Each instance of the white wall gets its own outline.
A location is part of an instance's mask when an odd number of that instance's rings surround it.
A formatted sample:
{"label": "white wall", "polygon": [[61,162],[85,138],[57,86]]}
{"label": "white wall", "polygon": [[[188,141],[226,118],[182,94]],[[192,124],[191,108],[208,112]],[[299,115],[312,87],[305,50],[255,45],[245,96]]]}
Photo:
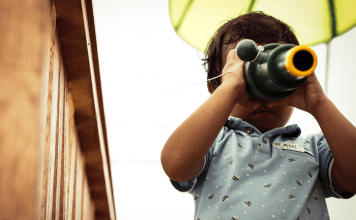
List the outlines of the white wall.
{"label": "white wall", "polygon": [[[331,44],[331,52],[329,68],[330,68],[329,87],[329,92],[328,96],[349,121],[354,125],[356,125],[356,72],[356,28],[353,28],[351,31],[333,40]],[[327,203],[331,219],[356,219],[356,195],[354,197],[348,200],[342,200],[333,198],[327,199]]]}

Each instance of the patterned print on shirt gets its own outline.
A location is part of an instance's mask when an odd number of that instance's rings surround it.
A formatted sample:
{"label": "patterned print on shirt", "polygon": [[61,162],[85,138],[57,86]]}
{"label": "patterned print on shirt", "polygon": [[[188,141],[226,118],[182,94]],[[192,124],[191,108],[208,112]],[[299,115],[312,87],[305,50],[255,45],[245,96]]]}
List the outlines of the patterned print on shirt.
{"label": "patterned print on shirt", "polygon": [[237,176],[235,175],[231,178],[235,181],[239,181],[241,179],[239,177],[241,176]]}
{"label": "patterned print on shirt", "polygon": [[306,210],[308,211],[309,215],[311,211],[309,207],[306,207]]}
{"label": "patterned print on shirt", "polygon": [[320,139],[317,144],[320,145],[324,140],[325,139]]}
{"label": "patterned print on shirt", "polygon": [[291,158],[290,157],[289,162],[295,162],[295,159]]}
{"label": "patterned print on shirt", "polygon": [[238,142],[238,146],[242,148],[244,147],[242,146],[241,146]]}
{"label": "patterned print on shirt", "polygon": [[271,186],[271,183],[269,183],[264,186],[265,187],[267,188]]}
{"label": "patterned print on shirt", "polygon": [[301,181],[297,179],[296,182],[299,186],[302,186],[302,181]]}
{"label": "patterned print on shirt", "polygon": [[250,201],[246,201],[245,204],[245,208],[246,206],[250,207],[251,203]]}
{"label": "patterned print on shirt", "polygon": [[228,201],[229,201],[229,196],[225,195],[222,199],[223,202]]}
{"label": "patterned print on shirt", "polygon": [[252,164],[248,164],[248,168],[251,169],[255,168],[254,167]]}
{"label": "patterned print on shirt", "polygon": [[293,195],[289,195],[289,199],[292,200],[296,201],[295,200],[295,196]]}
{"label": "patterned print on shirt", "polygon": [[210,194],[208,197],[208,199],[212,199],[214,196],[214,194]]}
{"label": "patterned print on shirt", "polygon": [[195,195],[194,198],[194,200],[197,200],[198,198],[199,197]]}
{"label": "patterned print on shirt", "polygon": [[308,177],[312,178],[312,174],[309,172],[307,172]]}

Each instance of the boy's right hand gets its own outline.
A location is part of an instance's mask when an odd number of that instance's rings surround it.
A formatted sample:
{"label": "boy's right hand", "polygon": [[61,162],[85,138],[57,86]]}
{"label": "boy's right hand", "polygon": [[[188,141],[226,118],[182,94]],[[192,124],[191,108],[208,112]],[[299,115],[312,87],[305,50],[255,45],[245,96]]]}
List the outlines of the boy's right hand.
{"label": "boy's right hand", "polygon": [[[248,92],[246,85],[245,78],[244,80],[243,67],[244,69],[243,61],[238,57],[236,53],[236,49],[231,49],[228,54],[226,63],[223,69],[222,74],[231,70],[233,70],[230,73],[224,74],[221,78],[221,86],[232,86],[236,92],[236,102],[241,105],[242,105],[247,108],[251,109],[252,108],[256,108],[260,103],[253,99],[252,98]],[[239,65],[241,65],[239,67],[235,67]],[[231,69],[237,68],[234,70]]]}

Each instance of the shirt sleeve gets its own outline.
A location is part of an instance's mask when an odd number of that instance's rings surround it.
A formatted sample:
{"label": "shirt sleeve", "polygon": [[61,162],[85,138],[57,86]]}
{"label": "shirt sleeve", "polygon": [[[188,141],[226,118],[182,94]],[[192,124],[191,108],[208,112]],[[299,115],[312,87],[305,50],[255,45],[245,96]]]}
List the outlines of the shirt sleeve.
{"label": "shirt sleeve", "polygon": [[192,192],[194,188],[197,184],[201,184],[204,178],[199,178],[202,176],[207,172],[211,162],[216,143],[220,140],[221,140],[224,134],[224,126],[220,131],[217,137],[210,148],[205,157],[204,165],[202,169],[198,175],[192,179],[188,181],[182,182],[178,182],[170,179],[171,183],[177,190],[181,192],[185,192],[192,193]]}
{"label": "shirt sleeve", "polygon": [[317,136],[316,142],[317,144],[319,155],[320,172],[319,175],[322,181],[321,180],[322,183],[326,198],[331,197],[347,199],[352,197],[355,194],[347,192],[346,192],[335,187],[332,183],[331,174],[331,170],[333,163],[334,159],[332,153],[328,144],[322,132],[320,132]]}

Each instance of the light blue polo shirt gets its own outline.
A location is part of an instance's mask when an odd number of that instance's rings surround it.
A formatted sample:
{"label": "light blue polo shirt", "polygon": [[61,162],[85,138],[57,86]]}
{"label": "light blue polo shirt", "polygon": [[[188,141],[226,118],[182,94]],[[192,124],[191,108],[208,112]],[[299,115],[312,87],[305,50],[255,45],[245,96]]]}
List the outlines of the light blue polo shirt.
{"label": "light blue polo shirt", "polygon": [[175,188],[182,192],[188,192],[193,196],[195,204],[195,211],[194,220],[215,220],[289,219],[329,219],[328,211],[325,199],[329,197],[344,198],[351,198],[354,194],[342,191],[332,186],[331,179],[331,169],[333,161],[333,156],[323,134],[311,135],[304,138],[300,137],[301,131],[297,124],[274,129],[263,134],[250,124],[237,118],[230,117],[206,155],[204,168],[196,178],[186,182],[171,182]]}

